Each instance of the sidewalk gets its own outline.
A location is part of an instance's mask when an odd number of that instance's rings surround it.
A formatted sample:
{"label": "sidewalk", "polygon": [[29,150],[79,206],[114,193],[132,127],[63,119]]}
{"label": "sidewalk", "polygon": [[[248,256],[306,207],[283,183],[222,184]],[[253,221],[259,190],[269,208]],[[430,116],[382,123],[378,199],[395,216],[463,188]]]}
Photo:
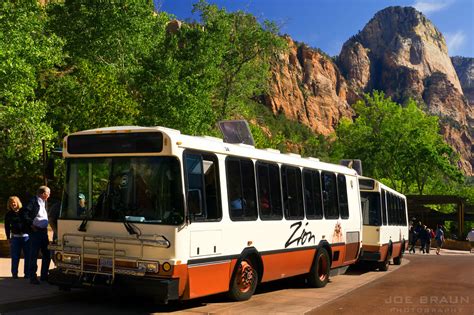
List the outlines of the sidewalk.
{"label": "sidewalk", "polygon": [[[13,279],[11,276],[11,262],[10,258],[0,258],[0,313],[15,309],[32,307],[45,305],[64,298],[72,293],[59,291],[58,287],[50,285],[46,282],[43,282],[39,285],[34,285],[30,284],[28,279],[23,279],[23,272],[24,268],[23,259],[20,260],[19,273],[19,279]],[[41,267],[41,258],[38,261],[38,271]],[[50,269],[54,268],[54,265],[51,261]]]}

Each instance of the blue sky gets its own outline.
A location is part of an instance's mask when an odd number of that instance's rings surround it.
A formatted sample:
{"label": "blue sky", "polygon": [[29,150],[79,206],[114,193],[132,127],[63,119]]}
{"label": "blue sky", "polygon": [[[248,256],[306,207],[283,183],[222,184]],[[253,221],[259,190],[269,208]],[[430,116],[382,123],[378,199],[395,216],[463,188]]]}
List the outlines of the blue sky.
{"label": "blue sky", "polygon": [[[266,19],[276,22],[282,34],[289,34],[293,39],[321,49],[332,56],[339,54],[342,44],[353,35],[363,28],[376,12],[388,6],[412,6],[424,13],[443,34],[448,45],[448,51],[450,56],[458,55],[468,57],[474,57],[474,0],[469,0],[208,0],[208,2],[224,8],[228,11],[240,10],[251,13],[262,20]],[[170,13],[182,20],[199,18],[192,14],[192,4],[199,0],[154,0],[157,9]]]}

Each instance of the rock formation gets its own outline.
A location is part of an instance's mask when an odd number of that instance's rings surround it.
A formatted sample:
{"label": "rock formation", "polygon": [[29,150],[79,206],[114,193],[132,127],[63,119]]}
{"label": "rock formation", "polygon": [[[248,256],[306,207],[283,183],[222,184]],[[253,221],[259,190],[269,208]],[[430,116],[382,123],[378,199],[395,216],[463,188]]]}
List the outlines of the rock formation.
{"label": "rock formation", "polygon": [[297,44],[290,37],[285,37],[288,43],[289,49],[286,53],[281,54],[272,66],[272,73],[270,94],[264,97],[266,105],[270,107],[275,114],[284,114],[287,118],[298,121],[308,126],[317,133],[325,135],[332,133],[342,117],[352,117],[353,111],[347,100],[349,91],[345,80],[337,67],[329,57],[303,44]]}
{"label": "rock formation", "polygon": [[[449,56],[446,44],[443,36],[426,17],[412,7],[389,7],[377,13],[364,29],[345,43],[338,58],[338,67],[331,59],[320,52],[303,45],[299,45],[287,38],[290,49],[276,61],[272,68],[271,92],[265,97],[267,105],[276,113],[281,113],[310,127],[317,133],[327,134],[332,132],[342,117],[350,117],[354,114],[350,107],[361,94],[375,89],[383,91],[399,103],[404,103],[409,97],[425,103],[429,113],[439,116],[442,124],[442,133],[446,140],[461,156],[460,166],[467,175],[472,175],[474,162],[471,151],[473,136],[472,129],[473,109],[464,96],[460,81]],[[472,75],[468,81],[472,85]],[[472,73],[472,61],[470,67]]]}
{"label": "rock formation", "polygon": [[459,78],[464,95],[466,96],[470,105],[473,106],[474,104],[474,58],[470,58],[457,56],[451,58],[454,67]]}
{"label": "rock formation", "polygon": [[341,70],[346,77],[350,86],[358,92],[376,89],[381,90],[398,102],[402,103],[410,98],[426,103],[429,113],[440,116],[443,134],[447,142],[455,148],[461,155],[462,168],[466,174],[472,174],[472,163],[474,163],[471,152],[472,140],[474,136],[469,121],[473,116],[472,106],[467,102],[457,74],[449,57],[446,43],[443,36],[425,16],[411,7],[389,7],[378,12],[359,34],[351,38],[344,44],[339,58]]}

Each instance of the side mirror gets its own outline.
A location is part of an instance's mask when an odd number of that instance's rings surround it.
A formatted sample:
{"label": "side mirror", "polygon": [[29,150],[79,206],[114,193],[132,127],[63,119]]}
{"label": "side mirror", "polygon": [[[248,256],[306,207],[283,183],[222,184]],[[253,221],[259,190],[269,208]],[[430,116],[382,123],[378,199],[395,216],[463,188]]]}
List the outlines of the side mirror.
{"label": "side mirror", "polygon": [[201,191],[197,189],[189,189],[187,193],[187,199],[188,213],[190,214],[197,215],[201,215],[202,213],[202,200]]}

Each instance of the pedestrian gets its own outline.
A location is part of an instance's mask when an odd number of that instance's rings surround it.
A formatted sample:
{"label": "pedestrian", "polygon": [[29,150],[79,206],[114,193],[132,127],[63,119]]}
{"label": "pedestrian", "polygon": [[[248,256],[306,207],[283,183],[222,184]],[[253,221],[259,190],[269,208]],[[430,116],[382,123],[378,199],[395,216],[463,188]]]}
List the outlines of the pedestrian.
{"label": "pedestrian", "polygon": [[427,235],[428,239],[426,245],[426,253],[429,254],[430,252],[431,245],[431,241],[434,237],[435,235],[433,231],[431,229],[427,228]]}
{"label": "pedestrian", "polygon": [[441,225],[439,224],[437,228],[435,238],[437,246],[436,253],[438,255],[440,255],[440,250],[444,242],[444,232]]}
{"label": "pedestrian", "polygon": [[468,233],[466,238],[470,243],[470,250],[471,252],[474,248],[474,229],[473,227],[469,233]]}
{"label": "pedestrian", "polygon": [[4,222],[5,233],[10,245],[11,263],[11,271],[13,280],[18,278],[18,270],[21,254],[23,251],[24,259],[24,277],[29,278],[29,261],[30,245],[29,236],[27,232],[28,230],[24,217],[24,209],[22,208],[22,204],[20,200],[17,196],[12,196],[8,198],[7,207],[7,211]]}
{"label": "pedestrian", "polygon": [[50,195],[50,189],[46,186],[39,186],[36,197],[33,197],[25,208],[25,218],[31,229],[30,238],[31,245],[30,250],[30,254],[29,275],[31,284],[40,284],[36,273],[38,268],[37,263],[39,252],[41,249],[42,257],[42,261],[40,277],[40,281],[47,281],[48,272],[50,263],[50,252],[48,248],[49,241],[48,234],[48,214],[46,210],[46,202]]}
{"label": "pedestrian", "polygon": [[428,236],[427,237],[426,226],[424,225],[422,225],[419,233],[420,245],[420,253],[425,253],[425,249]]}
{"label": "pedestrian", "polygon": [[409,243],[410,247],[409,249],[409,253],[415,253],[415,249],[416,239],[413,223],[410,227],[409,232]]}

